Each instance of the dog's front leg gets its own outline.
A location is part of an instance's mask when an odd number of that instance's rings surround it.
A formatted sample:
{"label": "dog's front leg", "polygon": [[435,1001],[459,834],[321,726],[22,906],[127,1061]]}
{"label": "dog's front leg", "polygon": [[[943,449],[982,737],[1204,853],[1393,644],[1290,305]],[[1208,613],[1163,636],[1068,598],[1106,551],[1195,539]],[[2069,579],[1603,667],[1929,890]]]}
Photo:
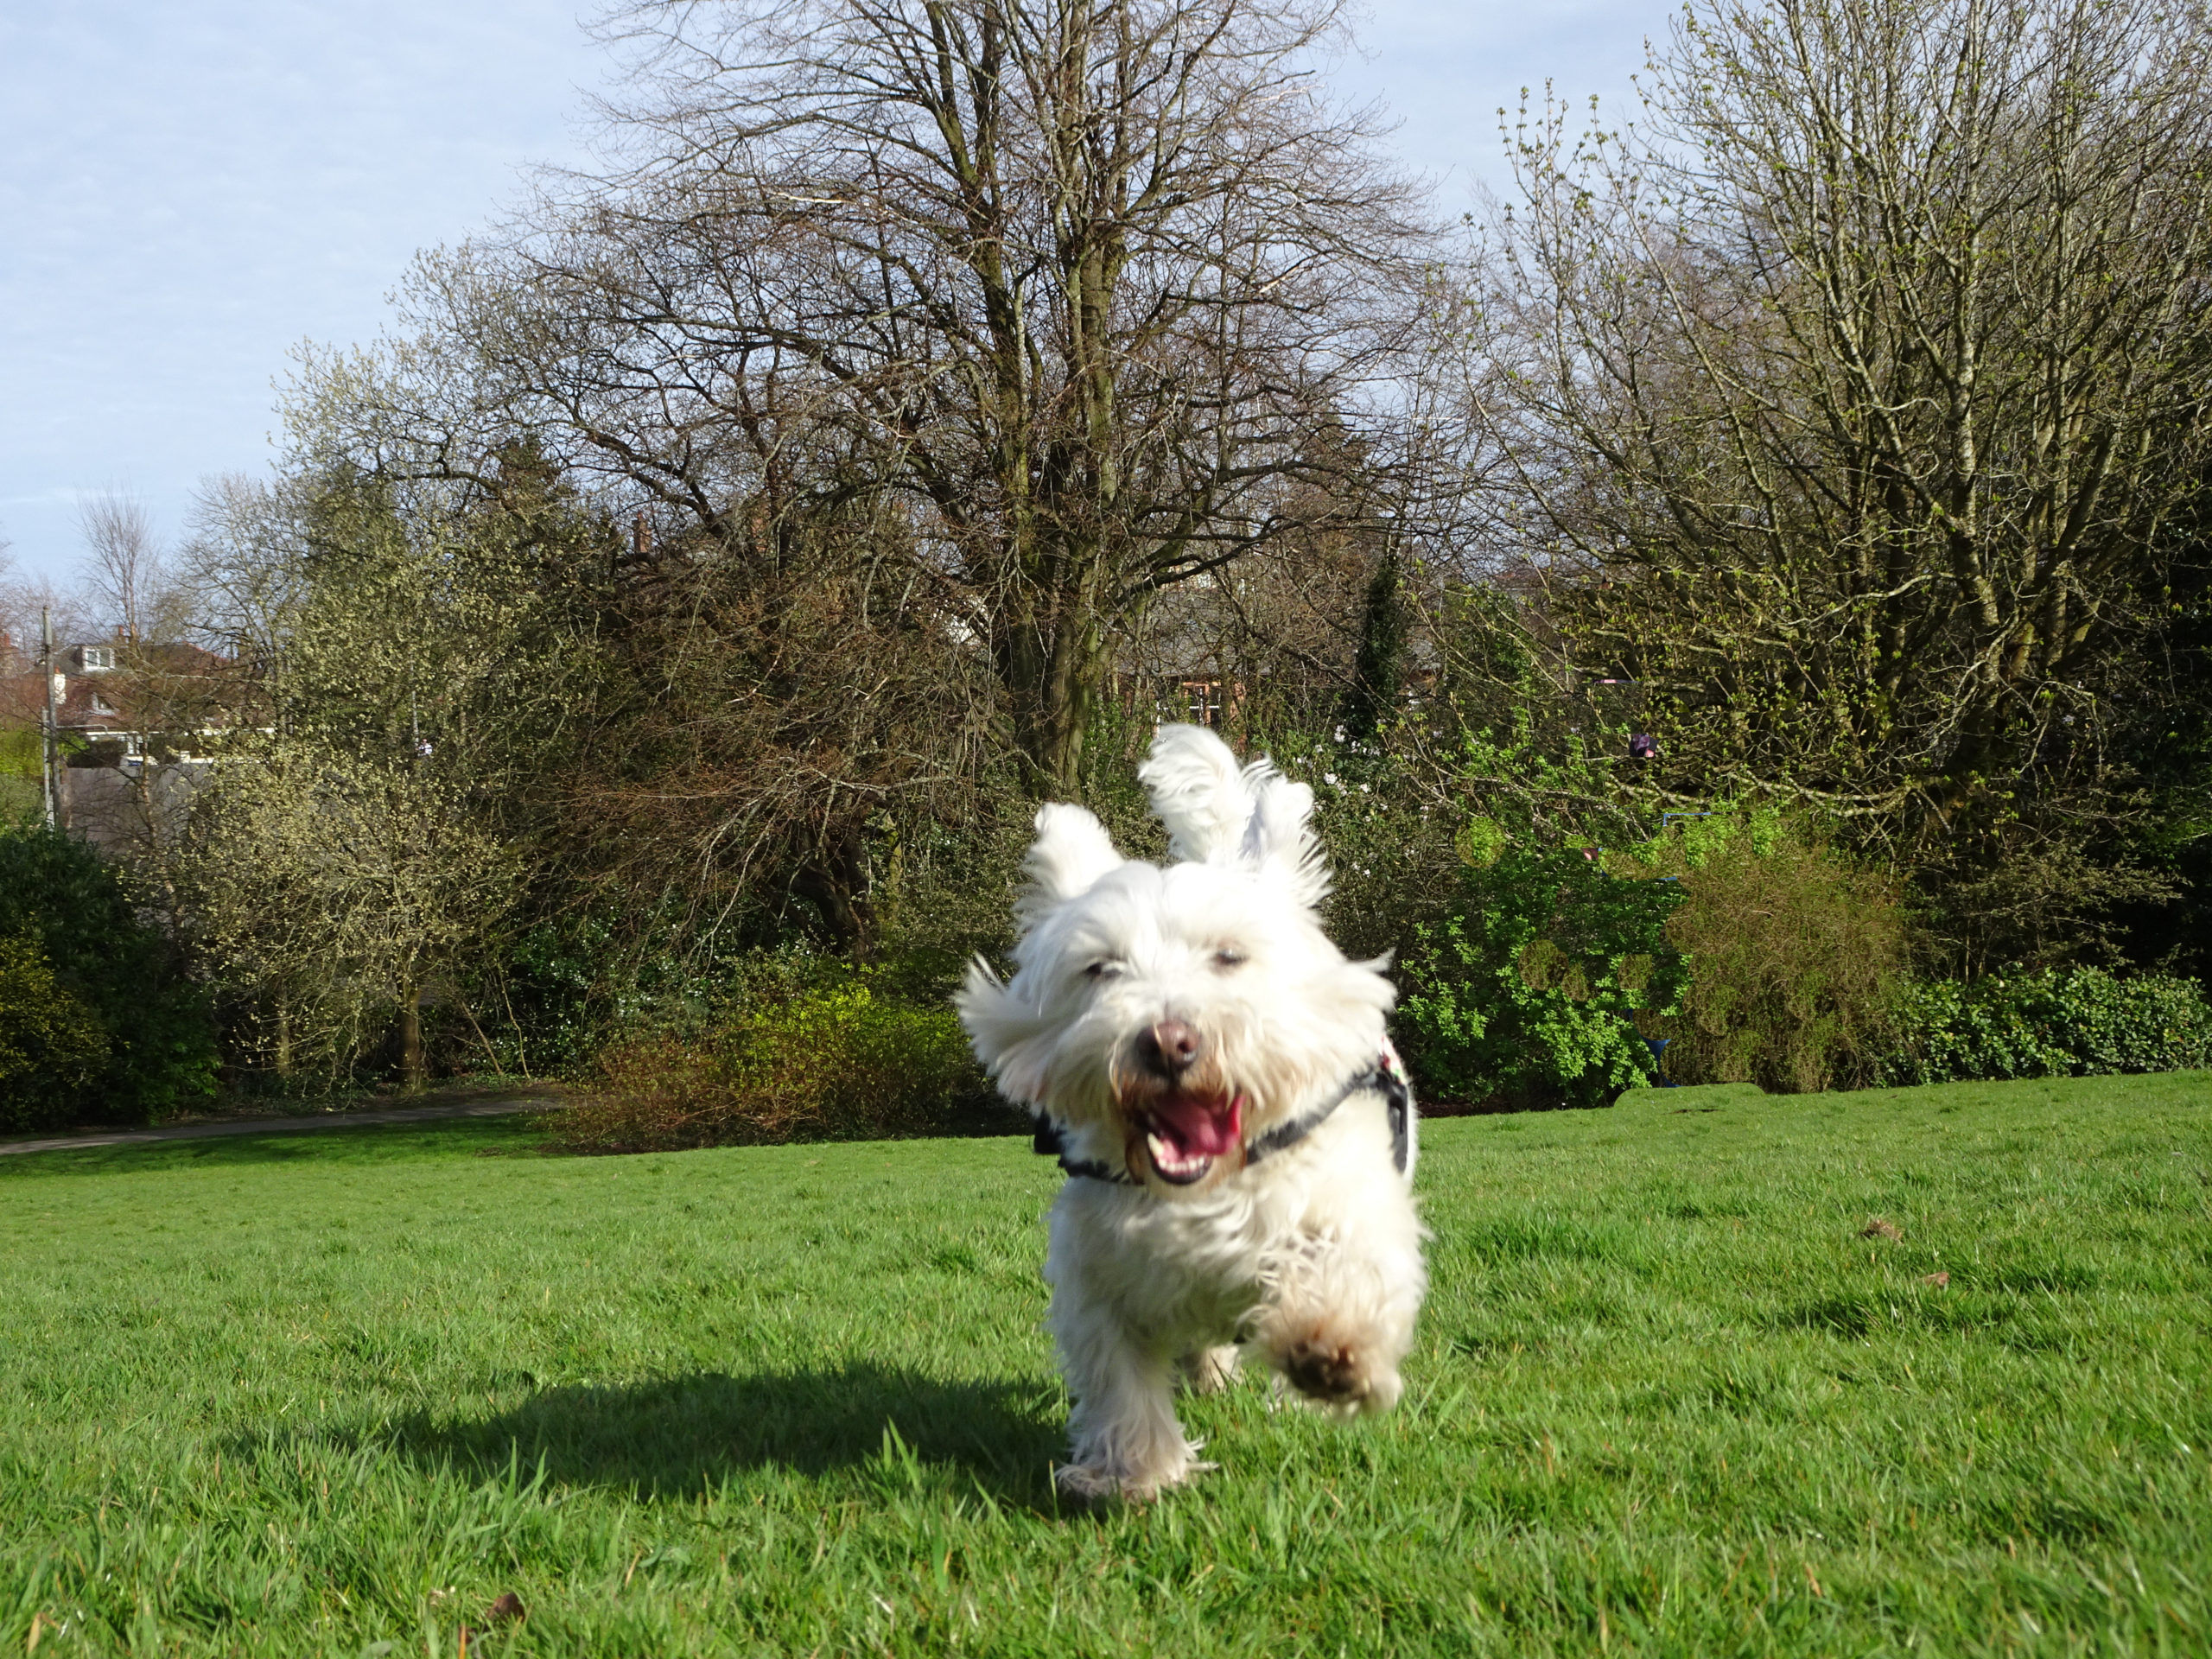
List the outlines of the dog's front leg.
{"label": "dog's front leg", "polygon": [[1071,1460],[1056,1473],[1062,1491],[1088,1499],[1118,1496],[1141,1502],[1204,1470],[1173,1410],[1172,1360],[1132,1336],[1114,1308],[1056,1291],[1049,1316],[1073,1403],[1070,1416]]}
{"label": "dog's front leg", "polygon": [[1250,1343],[1294,1387],[1318,1404],[1339,1413],[1373,1414],[1389,1410],[1402,1392],[1399,1367],[1410,1345],[1426,1284],[1416,1223],[1408,1205],[1397,1224],[1303,1233],[1276,1254],[1267,1270],[1268,1295],[1253,1319]]}

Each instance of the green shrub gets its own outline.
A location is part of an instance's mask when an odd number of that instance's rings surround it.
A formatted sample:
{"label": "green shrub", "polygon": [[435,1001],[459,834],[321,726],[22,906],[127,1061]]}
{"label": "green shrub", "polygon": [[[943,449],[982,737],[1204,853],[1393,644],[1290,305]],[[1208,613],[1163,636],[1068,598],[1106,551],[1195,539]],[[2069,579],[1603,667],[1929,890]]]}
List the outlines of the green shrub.
{"label": "green shrub", "polygon": [[1332,887],[1323,913],[1331,938],[1354,957],[1411,950],[1422,925],[1434,928],[1457,911],[1471,834],[1494,839],[1491,856],[1509,841],[1522,847],[1618,845],[1637,833],[1592,738],[1573,730],[1541,730],[1528,709],[1535,688],[1523,685],[1521,700],[1497,728],[1465,724],[1466,711],[1441,706],[1411,713],[1365,739],[1340,724],[1318,734],[1281,729],[1254,734],[1250,749],[1268,751],[1288,775],[1311,785],[1316,797],[1314,828],[1326,852]]}
{"label": "green shrub", "polygon": [[1685,963],[1666,935],[1666,919],[1682,899],[1675,884],[1618,879],[1580,849],[1544,850],[1509,845],[1474,821],[1459,836],[1463,862],[1457,899],[1440,922],[1418,925],[1406,966],[1401,1020],[1411,1058],[1427,1086],[1468,1105],[1596,1105],[1652,1074],[1652,1062],[1637,1020],[1675,1013],[1685,986]]}
{"label": "green shrub", "polygon": [[59,982],[38,947],[27,939],[0,939],[0,1129],[32,1129],[80,1116],[110,1058],[108,1035],[95,1014]]}
{"label": "green shrub", "polygon": [[1458,890],[1459,873],[1446,815],[1425,810],[1426,790],[1405,754],[1378,741],[1357,740],[1339,726],[1316,739],[1301,734],[1270,734],[1264,747],[1287,774],[1308,785],[1315,793],[1314,830],[1325,849],[1332,889],[1323,908],[1325,926],[1347,955],[1363,958],[1402,949],[1412,939],[1414,925],[1449,914]]}
{"label": "green shrub", "polygon": [[1859,1086],[1872,1078],[1886,1046],[1891,1009],[1905,963],[1904,913],[1893,883],[1860,868],[1800,827],[1764,810],[1745,816],[1715,814],[1637,850],[1621,867],[1647,877],[1673,878],[1686,898],[1667,923],[1669,938],[1691,959],[1690,983],[1679,1015],[1646,1021],[1648,1034],[1668,1039],[1663,1071],[1670,1080],[1685,1084],[1751,1082],[1775,1094]]}
{"label": "green shrub", "polygon": [[1012,1127],[998,1108],[949,1002],[917,1004],[899,995],[897,968],[862,969],[838,961],[784,956],[759,962],[700,1029],[651,1031],[613,1045],[599,1059],[599,1097],[561,1118],[557,1133],[576,1147],[623,1150],[945,1133],[987,1122],[997,1129]]}
{"label": "green shrub", "polygon": [[2212,1007],[2200,982],[2153,974],[2121,979],[2097,968],[2076,967],[1986,976],[1971,982],[1921,981],[1908,987],[1898,1002],[1892,1048],[1878,1066],[1878,1081],[1897,1086],[1957,1081],[2177,1071],[2212,1066]]}
{"label": "green shrub", "polygon": [[0,777],[29,784],[36,791],[43,774],[43,747],[41,731],[33,726],[21,725],[0,728]]}
{"label": "green shrub", "polygon": [[75,1053],[88,1052],[86,1020],[98,1027],[105,1060],[81,1085],[64,1086],[67,1068],[45,1084],[25,1084],[10,1110],[9,1128],[54,1128],[88,1119],[143,1122],[157,1119],[213,1093],[217,1050],[201,995],[187,976],[172,940],[141,918],[117,871],[86,844],[66,834],[27,827],[0,830],[0,938],[18,941],[32,956],[13,958],[23,1001],[0,1030],[0,1043],[25,1049],[48,1040],[32,1029],[49,1016],[22,1012],[41,1001],[32,982],[40,971],[51,975],[54,995],[79,1013],[52,1013],[55,1038]]}

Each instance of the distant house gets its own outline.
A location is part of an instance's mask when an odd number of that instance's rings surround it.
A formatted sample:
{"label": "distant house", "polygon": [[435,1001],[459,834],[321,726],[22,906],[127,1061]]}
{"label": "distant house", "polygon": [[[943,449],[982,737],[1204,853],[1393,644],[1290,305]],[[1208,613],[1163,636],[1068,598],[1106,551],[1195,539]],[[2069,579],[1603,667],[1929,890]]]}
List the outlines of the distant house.
{"label": "distant house", "polygon": [[[1257,710],[1297,709],[1304,719],[1325,721],[1353,680],[1370,563],[1347,561],[1338,568],[1308,569],[1256,558],[1232,571],[1208,573],[1155,594],[1137,628],[1119,639],[1109,676],[1109,695],[1128,713],[1212,728],[1243,743]],[[1419,607],[1408,613],[1395,691],[1404,704],[1415,707],[1433,694],[1440,668],[1440,652]]]}
{"label": "distant house", "polygon": [[[56,651],[54,679],[55,724],[59,734],[82,736],[121,731],[124,716],[103,690],[102,678],[112,676],[117,667],[117,645],[104,644],[74,644]],[[106,690],[113,690],[114,682],[109,678]]]}
{"label": "distant house", "polygon": [[91,765],[134,760],[157,748],[165,759],[190,759],[200,741],[229,729],[236,723],[234,701],[226,677],[227,659],[188,642],[134,644],[119,631],[111,640],[75,643],[56,649],[54,674],[55,724],[66,747],[80,753],[85,744],[96,744],[105,752]]}
{"label": "distant house", "polygon": [[60,769],[58,810],[62,823],[105,847],[163,835],[204,775],[213,739],[241,724],[240,690],[227,659],[188,642],[148,644],[133,641],[119,630],[112,639],[75,641],[54,649],[50,683],[35,657],[14,642],[0,641],[0,729],[16,734],[16,749],[44,727],[50,691]]}

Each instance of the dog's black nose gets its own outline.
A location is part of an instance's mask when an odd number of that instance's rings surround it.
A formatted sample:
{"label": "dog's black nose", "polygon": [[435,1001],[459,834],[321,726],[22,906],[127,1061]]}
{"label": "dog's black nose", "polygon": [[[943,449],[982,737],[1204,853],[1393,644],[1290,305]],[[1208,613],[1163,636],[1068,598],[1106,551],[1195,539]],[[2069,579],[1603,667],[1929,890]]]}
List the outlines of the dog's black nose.
{"label": "dog's black nose", "polygon": [[1147,1068],[1172,1081],[1197,1063],[1203,1052],[1203,1043],[1198,1033],[1183,1020],[1171,1019],[1160,1021],[1143,1033],[1139,1041],[1139,1059]]}

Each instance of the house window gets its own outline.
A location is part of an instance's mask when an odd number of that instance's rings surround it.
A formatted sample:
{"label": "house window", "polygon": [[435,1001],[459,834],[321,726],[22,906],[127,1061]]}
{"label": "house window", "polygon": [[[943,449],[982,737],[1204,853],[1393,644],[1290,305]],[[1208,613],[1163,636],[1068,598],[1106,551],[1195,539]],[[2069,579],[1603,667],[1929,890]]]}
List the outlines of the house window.
{"label": "house window", "polygon": [[1217,680],[1184,681],[1180,688],[1185,698],[1190,723],[1217,728],[1220,726],[1223,709],[1223,683]]}
{"label": "house window", "polygon": [[91,697],[91,712],[96,715],[113,716],[118,711],[107,703],[104,698],[96,692]]}
{"label": "house window", "polygon": [[79,652],[82,668],[86,671],[112,670],[115,665],[115,652],[111,647],[82,647]]}

